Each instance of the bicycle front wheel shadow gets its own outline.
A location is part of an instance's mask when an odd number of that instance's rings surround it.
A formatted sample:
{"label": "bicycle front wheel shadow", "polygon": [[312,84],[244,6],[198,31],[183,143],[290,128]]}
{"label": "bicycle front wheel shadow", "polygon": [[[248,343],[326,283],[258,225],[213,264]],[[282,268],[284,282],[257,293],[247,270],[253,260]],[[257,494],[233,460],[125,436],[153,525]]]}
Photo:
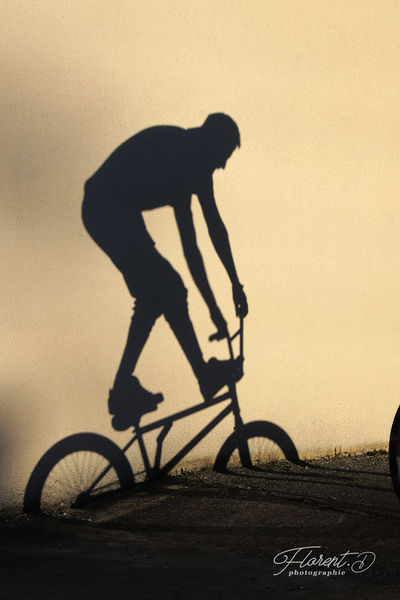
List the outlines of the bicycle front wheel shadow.
{"label": "bicycle front wheel shadow", "polygon": [[389,464],[390,474],[395,491],[400,501],[400,405],[394,418],[391,430],[389,442]]}
{"label": "bicycle front wheel shadow", "polygon": [[297,450],[289,435],[281,428],[273,423],[265,421],[255,421],[244,425],[235,431],[225,442],[221,448],[216,458],[214,465],[214,471],[223,472],[236,467],[257,468],[271,461],[283,458],[296,464],[302,464],[299,458]]}
{"label": "bicycle front wheel shadow", "polygon": [[24,512],[28,514],[44,512],[51,513],[77,506],[82,502],[104,493],[130,487],[134,484],[134,477],[129,462],[119,447],[106,437],[92,433],[78,433],[65,438],[54,445],[43,455],[32,472],[25,491],[23,507]]}

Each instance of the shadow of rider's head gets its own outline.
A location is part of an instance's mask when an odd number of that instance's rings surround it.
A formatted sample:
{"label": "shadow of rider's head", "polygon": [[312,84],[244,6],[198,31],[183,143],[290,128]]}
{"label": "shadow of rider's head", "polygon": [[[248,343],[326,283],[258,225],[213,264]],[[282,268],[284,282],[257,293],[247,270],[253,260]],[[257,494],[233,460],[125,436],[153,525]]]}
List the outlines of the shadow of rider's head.
{"label": "shadow of rider's head", "polygon": [[213,169],[220,168],[225,168],[226,163],[229,158],[237,147],[240,147],[240,133],[237,125],[233,119],[227,115],[222,113],[215,113],[209,115],[201,127],[200,131],[205,144],[209,163]]}

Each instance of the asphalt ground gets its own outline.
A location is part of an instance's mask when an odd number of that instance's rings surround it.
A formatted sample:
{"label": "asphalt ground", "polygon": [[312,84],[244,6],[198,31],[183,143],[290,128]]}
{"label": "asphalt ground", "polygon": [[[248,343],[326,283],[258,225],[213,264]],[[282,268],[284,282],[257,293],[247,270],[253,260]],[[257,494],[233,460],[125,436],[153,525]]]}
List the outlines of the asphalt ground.
{"label": "asphalt ground", "polygon": [[33,516],[4,513],[0,520],[1,538],[0,599],[105,599],[109,600],[142,599],[270,599],[343,600],[398,599],[400,595],[400,504],[392,488],[386,452],[377,452],[356,456],[342,455],[308,461],[303,467],[279,460],[250,470],[239,468],[227,474],[214,473],[210,468],[188,471],[101,498],[79,509],[64,509],[49,515]]}

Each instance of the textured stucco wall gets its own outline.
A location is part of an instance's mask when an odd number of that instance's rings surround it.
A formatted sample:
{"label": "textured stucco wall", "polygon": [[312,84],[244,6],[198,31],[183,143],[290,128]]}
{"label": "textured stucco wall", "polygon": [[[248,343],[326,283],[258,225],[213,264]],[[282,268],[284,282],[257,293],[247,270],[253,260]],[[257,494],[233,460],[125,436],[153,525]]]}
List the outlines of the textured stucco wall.
{"label": "textured stucco wall", "polygon": [[[1,287],[0,480],[3,502],[18,501],[36,461],[52,443],[71,433],[87,430],[101,432],[122,444],[128,436],[112,432],[106,409],[106,398],[123,346],[130,317],[131,302],[120,275],[88,237],[79,220],[83,182],[119,143],[142,128],[155,124],[200,125],[209,112],[222,111],[232,115],[242,131],[242,147],[215,177],[216,196],[230,235],[240,277],[249,296],[250,314],[246,323],[246,376],[239,389],[245,419],[266,418],[286,428],[301,452],[384,442],[400,395],[400,297],[399,120],[400,7],[397,2],[354,1],[306,2],[225,0],[183,1],[25,1],[1,2],[2,91],[1,96]],[[145,385],[166,395],[160,416],[200,399],[196,383],[167,324],[158,322],[137,370]],[[206,342],[213,326],[185,265],[171,212],[167,208],[145,217],[159,248],[181,273],[190,290],[190,310],[206,356],[224,353]],[[209,275],[222,309],[233,328],[235,323],[228,282],[211,247],[197,205],[193,210]],[[230,430],[225,422],[198,450],[198,455],[212,454]],[[193,419],[170,435],[169,451],[202,421]]]}

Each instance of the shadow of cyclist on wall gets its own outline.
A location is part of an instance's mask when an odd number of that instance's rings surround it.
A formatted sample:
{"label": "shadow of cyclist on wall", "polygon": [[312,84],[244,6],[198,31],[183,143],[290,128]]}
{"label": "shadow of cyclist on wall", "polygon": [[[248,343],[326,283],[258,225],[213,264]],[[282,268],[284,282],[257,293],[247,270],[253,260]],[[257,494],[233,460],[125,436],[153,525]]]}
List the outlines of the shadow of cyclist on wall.
{"label": "shadow of cyclist on wall", "polygon": [[132,374],[154,324],[161,315],[165,316],[190,364],[205,400],[209,400],[226,384],[239,380],[242,374],[241,359],[221,361],[215,359],[205,362],[188,312],[187,293],[180,276],[158,251],[145,226],[142,212],[167,205],[172,206],[189,270],[210,312],[210,317],[217,330],[214,338],[221,339],[227,335],[226,322],[215,300],[197,244],[191,209],[192,194],[198,197],[211,240],[232,284],[233,300],[237,315],[244,318],[248,311],[247,300],[235,268],[228,235],[215,201],[213,189],[213,172],[218,168],[224,168],[233,151],[240,146],[240,134],[236,123],[227,115],[219,113],[209,115],[201,127],[187,129],[171,126],[157,126],[139,132],[117,148],[86,183],[82,212],[83,222],[88,232],[121,272],[131,294],[135,299],[134,309],[126,344],[109,398],[109,410],[113,417],[112,424],[115,429],[124,430],[137,421],[142,414],[156,409],[163,396],[146,391]]}
{"label": "shadow of cyclist on wall", "polygon": [[[123,448],[101,435],[87,432],[71,435],[54,444],[40,459],[31,473],[25,492],[23,508],[26,513],[52,512],[59,502],[75,508],[102,495],[133,486],[135,477],[125,452],[138,440],[147,481],[153,480],[169,472],[230,413],[234,415],[235,429],[222,446],[215,459],[214,470],[228,473],[230,460],[238,452],[242,467],[259,470],[252,459],[252,441],[258,438],[274,441],[289,461],[300,463],[296,447],[290,437],[278,426],[265,420],[242,424],[235,385],[243,374],[243,320],[248,312],[247,300],[235,268],[227,232],[215,202],[212,177],[216,168],[223,168],[240,141],[239,131],[234,121],[225,114],[211,114],[201,127],[186,130],[178,127],[160,126],[144,130],[123,143],[85,184],[82,218],[88,232],[121,272],[135,303],[127,341],[109,398],[109,411],[113,415],[112,424],[119,431],[134,427],[133,437]],[[235,359],[230,346],[230,360],[219,361],[214,358],[205,363],[188,313],[187,292],[179,275],[159,252],[146,229],[142,212],[168,205],[172,206],[186,259],[193,278],[209,309],[216,331],[210,339],[221,339],[228,336],[226,322],[216,303],[197,244],[191,209],[192,194],[198,197],[213,245],[231,281],[234,306],[240,321],[240,329],[229,340],[239,336],[240,355]],[[161,315],[165,316],[180,344],[198,381],[205,402],[141,427],[139,423],[142,414],[155,410],[163,398],[144,389],[133,374],[138,360],[155,322]],[[162,461],[164,441],[173,422],[229,399],[230,403],[166,462]],[[154,463],[150,464],[143,439],[144,433],[161,428],[156,443]],[[217,395],[218,391],[226,385],[228,392]]]}

